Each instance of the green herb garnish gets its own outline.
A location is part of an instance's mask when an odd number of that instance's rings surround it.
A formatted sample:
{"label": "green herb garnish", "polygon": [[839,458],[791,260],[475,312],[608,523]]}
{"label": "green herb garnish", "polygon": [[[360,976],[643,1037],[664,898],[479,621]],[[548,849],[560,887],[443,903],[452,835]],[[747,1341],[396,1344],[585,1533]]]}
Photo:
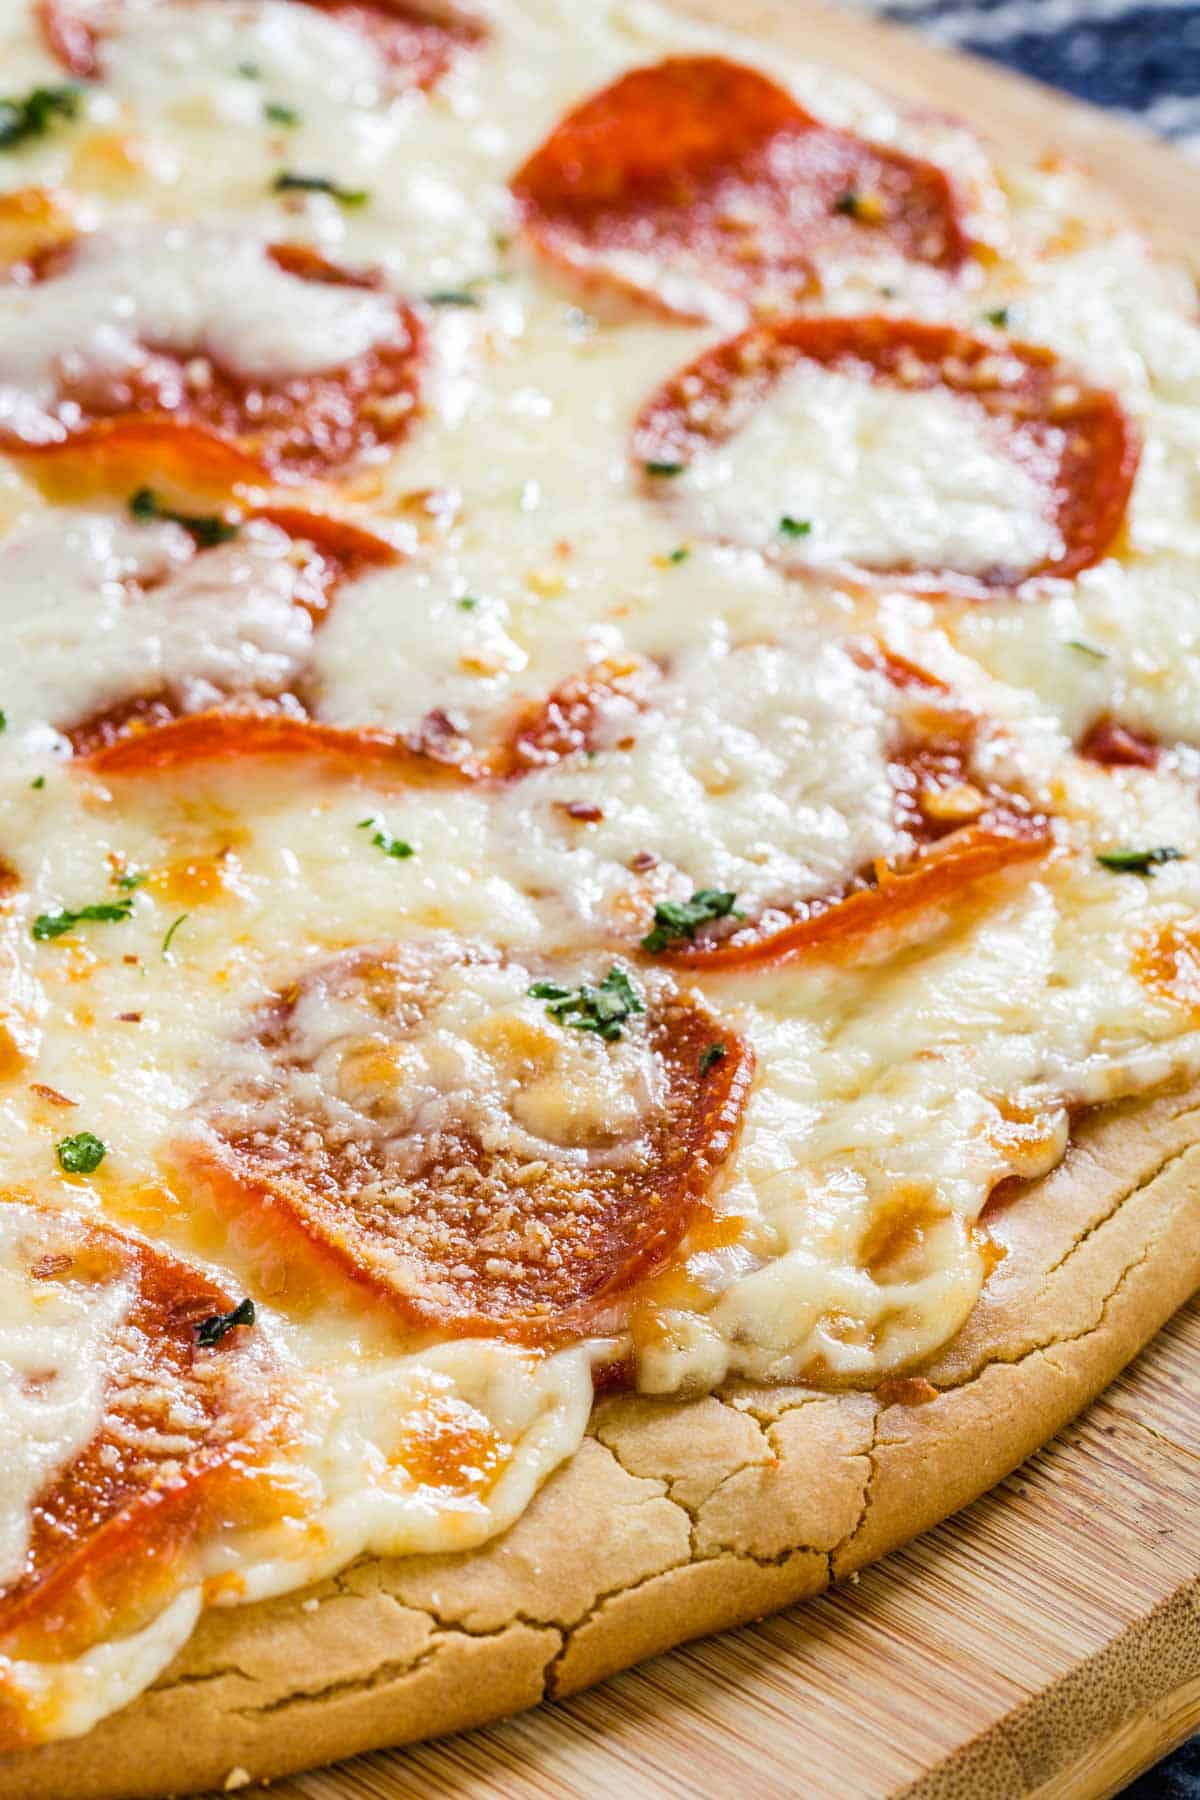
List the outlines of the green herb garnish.
{"label": "green herb garnish", "polygon": [[459,289],[451,289],[435,290],[427,293],[422,297],[429,306],[437,307],[478,308],[482,303],[480,297],[469,286]]}
{"label": "green herb garnish", "polygon": [[372,816],[358,822],[357,828],[361,830],[369,830],[374,827],[370,842],[390,857],[400,860],[408,859],[415,854],[414,847],[406,841],[393,836],[381,827],[376,817]]}
{"label": "green herb garnish", "polygon": [[0,99],[0,149],[11,149],[33,138],[45,135],[56,120],[72,120],[78,115],[79,91],[73,86],[33,88],[25,97]]}
{"label": "green herb garnish", "polygon": [[466,595],[458,599],[457,604],[460,609],[466,611],[475,611],[481,603],[476,596]]}
{"label": "green herb garnish", "polygon": [[799,519],[789,515],[783,515],[779,522],[779,530],[782,535],[792,538],[803,538],[809,536],[812,530],[811,521]]}
{"label": "green herb garnish", "polygon": [[172,922],[164,936],[161,947],[161,955],[164,960],[169,959],[171,945],[177,931],[189,916],[188,912],[180,915]]}
{"label": "green herb garnish", "polygon": [[237,72],[243,79],[256,80],[261,77],[261,65],[251,61],[242,61],[237,66]]}
{"label": "green herb garnish", "polygon": [[55,939],[70,931],[80,922],[123,922],[131,916],[134,902],[128,897],[116,901],[91,904],[77,910],[65,909],[53,914],[42,913],[35,919],[32,929],[33,938],[39,942]]}
{"label": "green herb garnish", "polygon": [[1095,660],[1107,660],[1109,654],[1106,650],[1079,639],[1066,640],[1066,646],[1075,650]]}
{"label": "green herb garnish", "polygon": [[263,106],[264,117],[270,122],[287,127],[297,127],[301,121],[301,115],[297,110],[283,103],[268,101]]}
{"label": "green herb garnish", "polygon": [[350,189],[342,186],[329,177],[302,174],[288,170],[281,170],[275,176],[271,185],[274,192],[299,192],[327,194],[345,207],[357,207],[365,204],[369,198],[369,191],[364,189]]}
{"label": "green herb garnish", "polygon": [[256,1319],[256,1310],[253,1302],[248,1296],[229,1312],[209,1315],[195,1326],[197,1346],[208,1348],[217,1346],[234,1328],[254,1326]]}
{"label": "green herb garnish", "polygon": [[60,1166],[66,1174],[90,1174],[96,1170],[106,1155],[106,1145],[91,1132],[83,1131],[61,1140],[56,1146],[56,1155]]}
{"label": "green herb garnish", "polygon": [[45,775],[39,775],[31,781],[31,788],[35,790],[40,790],[44,788],[45,784]]}
{"label": "green herb garnish", "polygon": [[688,901],[661,901],[654,908],[654,929],[642,940],[642,947],[651,952],[660,951],[676,940],[693,940],[699,926],[710,921],[726,917],[739,918],[745,916],[736,909],[736,893],[722,890],[696,890]]}
{"label": "green herb garnish", "polygon": [[549,1014],[559,1023],[581,1031],[593,1032],[609,1043],[621,1038],[623,1023],[632,1016],[646,1012],[644,1002],[625,971],[615,964],[597,986],[584,982],[574,991],[551,981],[536,982],[527,989],[529,996],[546,1001]]}
{"label": "green herb garnish", "polygon": [[188,531],[201,548],[213,547],[237,537],[240,524],[217,515],[191,515],[164,507],[150,487],[142,487],[135,491],[128,503],[130,514],[140,522],[163,521],[175,523]]}
{"label": "green herb garnish", "polygon": [[1183,852],[1172,846],[1160,846],[1144,850],[1116,850],[1097,853],[1096,860],[1099,865],[1112,872],[1131,873],[1147,879],[1152,878],[1155,868],[1166,863],[1183,859]]}
{"label": "green herb garnish", "polygon": [[1004,328],[1008,326],[1010,317],[1010,310],[1006,305],[986,311],[984,315],[986,322],[998,328]]}
{"label": "green herb garnish", "polygon": [[714,1042],[707,1047],[699,1061],[698,1072],[701,1078],[706,1077],[713,1067],[725,1059],[727,1052],[727,1046],[722,1042]]}
{"label": "green herb garnish", "polygon": [[646,461],[644,467],[647,474],[654,477],[665,478],[675,477],[683,473],[686,465],[680,461]]}
{"label": "green herb garnish", "polygon": [[127,891],[132,891],[143,885],[148,878],[146,873],[133,871],[119,874],[114,877],[115,885]]}
{"label": "green herb garnish", "polygon": [[668,562],[673,565],[678,565],[685,561],[688,557],[690,553],[690,549],[685,546],[680,546],[670,552],[667,558]]}
{"label": "green herb garnish", "polygon": [[7,717],[3,709],[0,709],[0,733],[3,733],[7,728]]}

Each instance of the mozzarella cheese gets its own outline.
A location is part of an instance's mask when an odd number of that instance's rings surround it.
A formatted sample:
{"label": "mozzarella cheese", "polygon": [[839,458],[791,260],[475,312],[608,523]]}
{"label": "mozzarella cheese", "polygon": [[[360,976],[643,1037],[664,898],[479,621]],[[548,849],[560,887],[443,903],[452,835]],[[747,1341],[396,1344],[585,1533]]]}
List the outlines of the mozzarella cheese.
{"label": "mozzarella cheese", "polygon": [[[1049,1169],[1065,1146],[1068,1110],[1200,1072],[1200,812],[1186,748],[1156,772],[1092,767],[1071,748],[1102,714],[1200,746],[1200,691],[1187,621],[1200,568],[1200,340],[1188,288],[1065,172],[995,172],[967,130],[898,113],[870,89],[635,1],[495,0],[490,37],[430,93],[392,93],[369,41],[308,5],[163,3],[101,10],[105,73],[82,116],[3,159],[5,185],[62,185],[91,236],[52,284],[0,290],[0,422],[46,439],[58,374],[107,383],[139,368],[146,344],[212,358],[250,382],[334,369],[393,331],[395,295],[429,298],[432,363],[423,419],[354,495],[412,554],[343,584],[322,621],[303,610],[282,533],[262,522],[202,553],[178,524],[130,520],[123,503],[51,506],[13,469],[0,485],[0,859],[16,873],[0,911],[0,1129],[7,1190],[143,1231],[245,1293],[253,1264],[237,1231],[198,1216],[177,1151],[216,1103],[269,1140],[282,1090],[254,1026],[284,994],[304,992],[289,1098],[329,1128],[383,1133],[400,1164],[418,1138],[469,1116],[525,1155],[631,1155],[663,1077],[637,1028],[610,1044],[554,1020],[527,988],[551,953],[591,976],[636,947],[658,902],[722,888],[753,916],[824,898],[913,845],[893,798],[904,703],[860,647],[877,639],[941,677],[978,720],[973,778],[1016,790],[1055,817],[1055,853],[948,914],[903,955],[676,978],[753,1047],[758,1069],[739,1142],[709,1191],[723,1245],[685,1241],[677,1297],[631,1338],[544,1352],[478,1339],[433,1344],[284,1279],[253,1293],[297,1425],[285,1455],[301,1523],[228,1533],[198,1547],[174,1600],[140,1632],[68,1662],[0,1667],[46,1736],[82,1731],[154,1679],[204,1606],[286,1592],[365,1553],[465,1549],[509,1525],[586,1429],[593,1365],[628,1355],[644,1391],[699,1392],[729,1376],[872,1383],[933,1353],[969,1313],[986,1274],[977,1221],[995,1183]],[[1079,579],[970,605],[838,578],[836,563],[1033,566],[1057,548],[1043,493],[969,409],[939,393],[896,394],[843,375],[797,370],[745,428],[655,503],[627,458],[631,426],[648,393],[721,335],[576,288],[517,243],[505,180],[567,108],[625,68],[713,48],[761,66],[818,116],[945,165],[992,254],[957,283],[894,258],[828,270],[823,306],[978,324],[1002,304],[1020,338],[1048,344],[1120,394],[1145,441],[1125,542]],[[96,713],[168,691],[182,710],[229,698],[298,696],[319,721],[408,732],[439,711],[476,744],[493,747],[558,685],[605,661],[647,671],[646,695],[612,712],[596,742],[505,784],[395,787],[294,766],[199,769],[181,782],[108,783],[69,764],[65,732]],[[119,1301],[30,1300],[0,1209],[0,1580],[24,1554],[31,1498],[90,1441]],[[479,946],[416,1035],[372,1025],[319,974],[358,946]],[[284,237],[386,275],[386,293],[297,281],[263,254]],[[11,90],[56,79],[23,0],[3,0],[0,43]],[[107,1146],[91,1177],[66,1177],[53,1157],[65,1117]],[[369,193],[361,207],[273,191],[283,165]],[[1098,852],[1175,847],[1146,880],[1098,865]],[[37,919],[121,899],[119,916],[35,937]],[[40,1359],[56,1378],[32,1394],[23,1376]],[[293,127],[263,117],[269,100],[300,115]],[[510,1051],[537,1041],[539,1079]],[[785,514],[812,529],[781,542]]]}
{"label": "mozzarella cheese", "polygon": [[0,289],[0,426],[33,443],[55,441],[62,429],[54,402],[64,377],[77,392],[106,394],[134,375],[154,376],[156,350],[196,360],[190,370],[160,372],[168,395],[189,379],[203,380],[206,357],[245,381],[268,381],[321,372],[348,362],[396,333],[395,305],[385,294],[361,288],[303,280],[273,263],[262,241],[238,230],[180,225],[165,230],[132,225],[80,237],[65,268],[41,284]]}
{"label": "mozzarella cheese", "polygon": [[729,442],[695,457],[670,492],[681,525],[703,535],[752,545],[805,565],[849,562],[877,569],[950,568],[978,574],[992,567],[1031,568],[1059,552],[1062,543],[1046,511],[1046,495],[1032,473],[1007,453],[994,424],[956,397],[935,390],[914,392],[872,384],[871,380],[803,364],[786,375]]}

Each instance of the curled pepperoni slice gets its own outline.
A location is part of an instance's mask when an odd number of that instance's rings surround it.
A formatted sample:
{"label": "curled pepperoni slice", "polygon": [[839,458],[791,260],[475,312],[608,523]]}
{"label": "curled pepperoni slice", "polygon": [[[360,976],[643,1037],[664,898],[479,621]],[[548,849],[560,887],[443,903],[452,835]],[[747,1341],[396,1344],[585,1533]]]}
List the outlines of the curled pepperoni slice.
{"label": "curled pepperoni slice", "polygon": [[[428,89],[440,81],[463,51],[480,45],[487,36],[482,20],[466,9],[451,5],[404,4],[404,0],[297,0],[328,15],[370,40],[378,49],[395,89],[415,88]],[[43,38],[50,51],[69,72],[82,79],[97,79],[103,74],[102,30],[84,9],[65,0],[38,0],[37,15]],[[110,30],[115,17],[111,8],[108,14]]]}
{"label": "curled pepperoni slice", "polygon": [[[671,378],[645,403],[636,425],[632,450],[652,490],[668,506],[695,509],[700,528],[713,504],[711,480],[693,494],[692,479],[721,459],[736,466],[740,446],[762,425],[766,409],[785,402],[788,383],[833,374],[851,384],[881,384],[890,394],[948,397],[982,429],[983,441],[1012,468],[1012,480],[1029,488],[1047,547],[1026,567],[989,562],[987,549],[969,559],[962,545],[925,567],[904,552],[845,558],[862,566],[924,581],[966,583],[983,593],[1038,577],[1071,577],[1103,556],[1122,525],[1138,463],[1139,445],[1135,431],[1114,394],[1086,386],[1047,349],[974,337],[951,327],[880,317],[803,317],[756,327],[702,355]],[[770,554],[791,566],[808,564],[811,520],[772,517]],[[788,436],[796,427],[785,410],[772,449],[776,473],[786,476]],[[714,534],[739,536],[732,497]],[[802,422],[805,390],[796,389]],[[935,510],[941,497],[934,491],[927,498]]]}
{"label": "curled pepperoni slice", "polygon": [[627,74],[568,114],[514,177],[511,185],[531,240],[541,251],[588,278],[607,280],[653,300],[673,313],[730,322],[748,307],[787,311],[815,284],[814,270],[824,255],[862,255],[883,248],[954,273],[965,258],[967,242],[949,182],[939,168],[816,122],[783,88],[755,71],[716,56],[675,58]]}
{"label": "curled pepperoni slice", "polygon": [[[699,923],[669,905],[655,913],[658,929],[645,939],[645,949],[676,966],[719,969],[771,966],[808,956],[848,957],[927,935],[983,886],[1044,859],[1054,842],[1049,820],[1018,793],[1007,789],[981,771],[978,752],[984,721],[958,705],[945,685],[904,659],[867,649],[861,654],[900,691],[902,734],[888,761],[894,821],[911,848],[893,864],[877,860],[839,889],[792,904],[783,901],[754,919],[743,919],[721,894],[718,907],[702,908]],[[705,922],[705,911],[718,923]]]}
{"label": "curled pepperoni slice", "polygon": [[[5,1368],[13,1406],[29,1427],[10,1453],[20,1466],[5,1473],[28,1492],[28,1531],[0,1593],[0,1653],[7,1657],[56,1660],[76,1656],[102,1637],[140,1628],[183,1582],[190,1551],[207,1531],[276,1520],[286,1503],[265,1471],[265,1457],[282,1443],[287,1419],[277,1365],[260,1328],[228,1322],[241,1302],[207,1276],[147,1242],[72,1214],[8,1202],[0,1211],[0,1231],[5,1243],[5,1325],[24,1333],[22,1355]],[[0,1682],[0,1719],[9,1699]]]}
{"label": "curled pepperoni slice", "polygon": [[[11,366],[0,356],[0,381],[15,394],[0,444],[8,453],[40,459],[64,456],[80,467],[99,457],[110,466],[148,447],[148,433],[187,432],[182,458],[198,473],[231,482],[325,476],[402,438],[416,415],[425,334],[413,309],[384,291],[375,273],[342,269],[303,245],[264,245],[183,227],[170,231],[133,228],[75,238],[35,258],[8,287],[22,296],[11,307]],[[227,296],[201,291],[201,272],[236,256]],[[292,322],[264,345],[262,309],[270,299]],[[175,316],[178,293],[188,292],[194,305],[193,342]],[[119,346],[90,341],[96,322],[108,316]],[[67,341],[60,322],[77,319],[81,342]],[[257,332],[251,355],[236,365],[238,345],[249,345]],[[29,336],[29,349],[13,335],[20,328]],[[327,360],[313,349],[327,343]]]}
{"label": "curled pepperoni slice", "polygon": [[375,1294],[407,1328],[422,1333],[499,1336],[528,1343],[562,1342],[611,1327],[640,1281],[663,1265],[681,1243],[737,1131],[753,1067],[750,1048],[656,972],[643,986],[622,967],[563,961],[534,973],[485,951],[434,942],[347,951],[284,991],[239,1044],[203,1104],[201,1134],[186,1153],[237,1224],[244,1253],[293,1267],[306,1258]]}

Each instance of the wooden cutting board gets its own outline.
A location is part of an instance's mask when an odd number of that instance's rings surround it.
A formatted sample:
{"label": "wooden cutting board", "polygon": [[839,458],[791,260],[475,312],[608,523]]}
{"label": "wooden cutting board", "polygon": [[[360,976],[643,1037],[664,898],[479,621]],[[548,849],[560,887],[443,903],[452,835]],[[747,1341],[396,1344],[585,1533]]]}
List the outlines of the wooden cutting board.
{"label": "wooden cutting board", "polygon": [[[719,1795],[735,1800],[873,1800],[902,1795],[913,1800],[1102,1800],[1200,1726],[1200,1306],[1178,1316],[1129,1371],[1076,1423],[983,1500],[848,1585],[761,1624],[683,1648],[579,1696],[450,1740],[371,1756],[274,1785],[274,1800],[418,1800],[454,1796],[493,1800],[668,1800]],[[1200,168],[1095,111],[988,65],[939,51],[887,26],[793,1],[690,0],[691,7],[858,72],[904,100],[965,115],[1018,158],[1058,149],[1083,157],[1167,246],[1200,261]]]}

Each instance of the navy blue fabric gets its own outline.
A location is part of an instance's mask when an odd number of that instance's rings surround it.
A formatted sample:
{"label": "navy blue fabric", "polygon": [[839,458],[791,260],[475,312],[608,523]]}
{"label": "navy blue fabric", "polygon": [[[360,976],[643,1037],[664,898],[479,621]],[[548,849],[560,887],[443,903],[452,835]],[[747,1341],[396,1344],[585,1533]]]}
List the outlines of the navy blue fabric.
{"label": "navy blue fabric", "polygon": [[1200,154],[1200,3],[1196,0],[865,0],[874,9],[927,31],[931,36],[1013,66],[1098,104],[1133,114]]}
{"label": "navy blue fabric", "polygon": [[[940,41],[986,55],[1097,104],[1131,113],[1178,142],[1183,150],[1200,155],[1200,0],[988,0],[867,0],[874,10],[921,29]],[[1200,1800],[1200,1736],[1128,1788],[1121,1800]],[[1197,219],[1200,224],[1200,168],[1197,172]]]}

